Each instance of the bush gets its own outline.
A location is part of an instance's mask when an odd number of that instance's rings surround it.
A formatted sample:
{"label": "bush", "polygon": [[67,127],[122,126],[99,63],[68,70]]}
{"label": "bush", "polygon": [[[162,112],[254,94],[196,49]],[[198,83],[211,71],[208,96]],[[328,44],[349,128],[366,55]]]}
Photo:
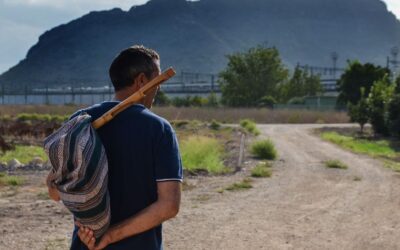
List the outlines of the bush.
{"label": "bush", "polygon": [[202,136],[191,136],[181,142],[181,152],[183,165],[186,170],[193,171],[204,170],[210,173],[215,174],[227,173],[228,171],[227,167],[224,166],[222,158],[223,151],[223,147],[216,139]]}
{"label": "bush", "polygon": [[371,89],[368,99],[367,99],[370,112],[370,121],[374,131],[377,134],[385,135],[389,135],[388,120],[387,121],[388,115],[388,111],[387,113],[388,106],[387,104],[390,99],[392,89],[390,85],[390,81],[386,75],[382,80],[375,82]]}
{"label": "bush", "polygon": [[249,119],[245,119],[240,121],[240,126],[246,130],[248,132],[256,136],[258,136],[260,133],[259,129],[257,127],[255,122]]}
{"label": "bush", "polygon": [[263,97],[259,100],[258,105],[261,107],[273,108],[276,103],[277,105],[277,102],[275,98],[271,96],[265,96]]}
{"label": "bush", "polygon": [[352,122],[356,122],[360,125],[361,131],[363,134],[364,126],[369,120],[370,115],[369,112],[369,108],[367,100],[364,96],[365,91],[362,87],[361,92],[361,98],[356,105],[349,103],[349,114]]}
{"label": "bush", "polygon": [[277,152],[273,143],[271,140],[260,140],[262,141],[257,141],[252,144],[251,149],[251,153],[255,156],[261,159],[274,160],[277,158]]}
{"label": "bush", "polygon": [[389,127],[390,133],[395,136],[400,138],[400,94],[395,94],[389,103],[388,108],[389,118],[388,116]]}
{"label": "bush", "polygon": [[348,166],[347,165],[343,163],[338,160],[329,160],[325,162],[325,166],[328,168],[344,169],[348,169]]}
{"label": "bush", "polygon": [[219,105],[218,99],[216,94],[214,93],[210,93],[207,98],[207,106],[210,107],[218,107]]}
{"label": "bush", "polygon": [[291,98],[288,102],[288,104],[293,105],[304,105],[305,103],[305,98],[303,97],[293,97],[295,98]]}
{"label": "bush", "polygon": [[271,169],[269,168],[271,167],[267,162],[263,162],[259,164],[251,170],[251,176],[254,177],[258,178],[267,177],[271,177],[272,173]]}
{"label": "bush", "polygon": [[158,106],[168,106],[170,105],[172,101],[171,100],[163,91],[159,90],[157,93],[156,98],[155,96],[154,104]]}
{"label": "bush", "polygon": [[219,130],[221,128],[221,124],[218,122],[214,120],[212,120],[209,126],[211,129],[215,130]]}

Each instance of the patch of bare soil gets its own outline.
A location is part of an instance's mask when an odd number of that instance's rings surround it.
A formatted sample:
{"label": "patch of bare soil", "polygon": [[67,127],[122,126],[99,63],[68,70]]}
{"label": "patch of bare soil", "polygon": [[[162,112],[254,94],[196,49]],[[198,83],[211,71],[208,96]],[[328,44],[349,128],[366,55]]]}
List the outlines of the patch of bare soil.
{"label": "patch of bare soil", "polygon": [[[165,249],[216,249],[221,250],[242,249],[400,249],[400,195],[400,175],[384,168],[378,160],[348,152],[315,136],[311,131],[324,125],[260,125],[262,136],[273,139],[279,153],[279,159],[273,165],[273,177],[265,179],[254,179],[251,189],[236,192],[222,191],[225,187],[248,176],[251,168],[256,162],[246,160],[242,170],[233,175],[213,177],[201,176],[186,178],[185,188],[181,210],[176,218],[164,224]],[[43,179],[46,172],[26,173],[28,183],[14,191],[8,187],[0,187],[0,249],[68,249],[72,227],[72,218],[62,206],[46,199],[42,192],[46,189]],[[346,170],[332,169],[325,168],[323,162],[329,159],[339,159],[350,167]]]}

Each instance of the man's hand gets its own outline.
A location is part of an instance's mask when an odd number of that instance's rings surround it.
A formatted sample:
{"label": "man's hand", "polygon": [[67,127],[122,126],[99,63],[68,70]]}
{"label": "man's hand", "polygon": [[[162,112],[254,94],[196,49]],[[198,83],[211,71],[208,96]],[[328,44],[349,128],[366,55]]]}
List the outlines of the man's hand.
{"label": "man's hand", "polygon": [[146,231],[155,227],[167,220],[176,216],[179,210],[181,195],[181,183],[176,181],[168,181],[164,182],[158,182],[157,185],[158,197],[157,201],[133,216],[111,227],[104,236],[106,243],[111,244]]}
{"label": "man's hand", "polygon": [[77,234],[82,242],[83,243],[86,245],[89,250],[94,250],[95,248],[95,239],[93,235],[93,231],[89,229],[82,226],[80,226]]}
{"label": "man's hand", "polygon": [[92,230],[86,227],[82,226],[79,222],[75,222],[75,223],[79,228],[78,232],[77,234],[81,241],[86,245],[89,250],[101,250],[103,249],[111,243],[110,240],[109,235],[106,233],[97,244]]}

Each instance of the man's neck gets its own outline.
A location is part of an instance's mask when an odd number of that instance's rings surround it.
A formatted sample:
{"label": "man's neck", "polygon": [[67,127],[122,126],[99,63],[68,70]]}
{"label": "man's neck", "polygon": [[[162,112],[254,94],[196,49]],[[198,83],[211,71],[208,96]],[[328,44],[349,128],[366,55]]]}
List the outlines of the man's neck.
{"label": "man's neck", "polygon": [[[120,90],[120,91],[115,92],[114,99],[118,101],[122,101],[126,99],[133,94],[129,91],[124,90]],[[139,101],[141,102],[138,102],[138,104],[143,104],[143,101]]]}

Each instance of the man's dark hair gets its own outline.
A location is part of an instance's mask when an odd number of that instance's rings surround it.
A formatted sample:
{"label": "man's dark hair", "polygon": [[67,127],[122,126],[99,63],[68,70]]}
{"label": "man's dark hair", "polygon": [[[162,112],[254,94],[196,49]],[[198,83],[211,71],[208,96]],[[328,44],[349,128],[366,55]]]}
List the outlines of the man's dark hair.
{"label": "man's dark hair", "polygon": [[115,90],[116,91],[120,90],[128,86],[132,85],[134,80],[140,73],[144,73],[149,79],[153,73],[157,70],[157,66],[154,60],[159,60],[159,56],[157,52],[153,50],[140,45],[136,45],[122,51],[114,60],[111,65],[109,70],[109,74]]}

